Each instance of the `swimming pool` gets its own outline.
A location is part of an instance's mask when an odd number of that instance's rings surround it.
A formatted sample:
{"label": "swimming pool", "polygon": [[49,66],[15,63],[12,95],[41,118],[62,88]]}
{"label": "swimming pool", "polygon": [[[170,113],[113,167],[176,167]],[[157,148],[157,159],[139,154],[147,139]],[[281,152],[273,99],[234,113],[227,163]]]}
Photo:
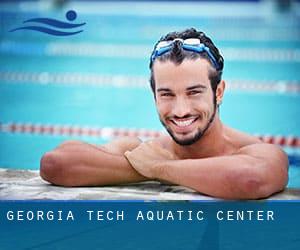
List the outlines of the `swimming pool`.
{"label": "swimming pool", "polygon": [[[40,156],[66,139],[78,139],[93,143],[103,143],[115,136],[131,133],[147,138],[156,135],[156,131],[163,130],[157,117],[151,92],[148,83],[148,60],[153,44],[163,34],[172,30],[181,30],[191,26],[201,29],[214,39],[224,56],[225,60],[224,78],[228,84],[223,103],[220,110],[221,117],[225,124],[249,133],[267,136],[282,143],[290,158],[289,187],[300,187],[300,152],[299,148],[300,126],[300,28],[299,16],[278,14],[277,18],[267,16],[252,5],[245,7],[237,5],[232,8],[245,8],[244,13],[232,11],[230,16],[225,10],[223,16],[205,14],[200,16],[195,10],[205,8],[213,13],[212,5],[197,3],[190,4],[176,3],[166,9],[163,5],[150,15],[151,3],[143,3],[132,5],[132,3],[70,3],[61,9],[21,3],[3,4],[0,11],[1,19],[0,62],[0,167],[19,169],[38,169]],[[87,22],[83,32],[75,36],[65,37],[56,37],[29,31],[7,32],[27,19],[39,16],[63,19],[68,9],[76,9],[78,16],[78,22]],[[175,10],[186,9],[188,15]],[[219,3],[217,8],[229,8]]]}

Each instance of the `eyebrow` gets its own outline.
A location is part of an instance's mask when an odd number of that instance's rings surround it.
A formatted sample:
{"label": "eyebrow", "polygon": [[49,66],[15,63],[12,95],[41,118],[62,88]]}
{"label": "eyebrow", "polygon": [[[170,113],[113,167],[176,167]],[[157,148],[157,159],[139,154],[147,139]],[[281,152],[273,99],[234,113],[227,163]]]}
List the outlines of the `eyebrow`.
{"label": "eyebrow", "polygon": [[157,91],[158,92],[166,91],[167,92],[172,92],[171,89],[167,88],[158,88]]}
{"label": "eyebrow", "polygon": [[206,89],[207,87],[206,86],[201,84],[196,84],[198,85],[194,85],[187,88],[185,89],[188,91],[200,88],[202,89]]}

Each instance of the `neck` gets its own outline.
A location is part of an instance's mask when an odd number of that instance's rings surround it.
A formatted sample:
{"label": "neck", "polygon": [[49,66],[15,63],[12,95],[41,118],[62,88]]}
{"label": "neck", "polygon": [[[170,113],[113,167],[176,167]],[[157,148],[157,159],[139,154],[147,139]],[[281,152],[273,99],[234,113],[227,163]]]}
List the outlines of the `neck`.
{"label": "neck", "polygon": [[203,158],[216,156],[224,154],[226,144],[224,134],[224,130],[223,125],[220,120],[218,115],[216,114],[214,119],[209,128],[199,140],[195,143],[189,146],[182,146],[178,144],[173,141],[173,147],[174,151],[179,158],[184,159]]}

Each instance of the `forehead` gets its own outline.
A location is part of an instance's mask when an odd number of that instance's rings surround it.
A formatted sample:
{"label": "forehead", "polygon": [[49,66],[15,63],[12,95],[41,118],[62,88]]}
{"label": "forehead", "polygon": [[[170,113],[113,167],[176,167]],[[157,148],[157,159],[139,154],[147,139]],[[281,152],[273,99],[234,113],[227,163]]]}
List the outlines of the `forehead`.
{"label": "forehead", "polygon": [[209,69],[210,65],[206,59],[200,58],[195,59],[184,59],[181,64],[176,64],[169,60],[163,62],[158,60],[154,62],[153,69],[153,76],[155,81],[156,89],[159,87],[163,87],[172,89],[177,88],[183,88],[187,87],[192,84],[202,84],[206,86],[210,86],[209,73]]}

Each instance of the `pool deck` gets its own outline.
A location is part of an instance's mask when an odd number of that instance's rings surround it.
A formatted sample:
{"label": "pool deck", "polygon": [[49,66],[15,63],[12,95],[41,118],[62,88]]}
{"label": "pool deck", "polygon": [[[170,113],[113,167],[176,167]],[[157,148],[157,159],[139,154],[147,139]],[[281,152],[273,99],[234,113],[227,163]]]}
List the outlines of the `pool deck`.
{"label": "pool deck", "polygon": [[[180,186],[174,186],[158,183],[160,182],[151,181],[133,184],[115,186],[97,187],[61,187],[52,185],[40,178],[39,171],[25,170],[15,170],[0,168],[0,199],[3,200],[217,200],[217,199],[204,195],[198,193],[190,189]],[[300,200],[300,189],[287,189],[284,191],[268,198],[268,200]]]}

